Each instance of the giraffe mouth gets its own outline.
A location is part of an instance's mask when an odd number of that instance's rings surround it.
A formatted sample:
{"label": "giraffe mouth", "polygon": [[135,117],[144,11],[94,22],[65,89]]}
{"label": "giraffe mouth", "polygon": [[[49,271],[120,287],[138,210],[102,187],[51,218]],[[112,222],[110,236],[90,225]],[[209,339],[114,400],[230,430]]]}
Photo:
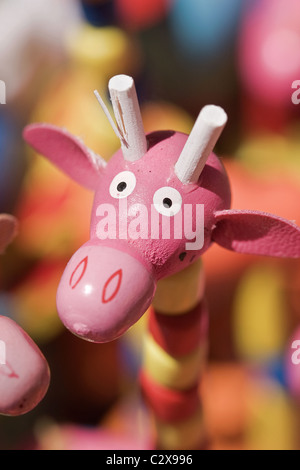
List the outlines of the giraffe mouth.
{"label": "giraffe mouth", "polygon": [[142,316],[151,304],[155,290],[155,282],[147,267],[134,257],[117,249],[89,242],[79,249],[73,256],[69,262],[62,277],[57,293],[57,308],[60,318],[66,327],[74,334],[89,341],[102,343],[114,340],[123,334]]}

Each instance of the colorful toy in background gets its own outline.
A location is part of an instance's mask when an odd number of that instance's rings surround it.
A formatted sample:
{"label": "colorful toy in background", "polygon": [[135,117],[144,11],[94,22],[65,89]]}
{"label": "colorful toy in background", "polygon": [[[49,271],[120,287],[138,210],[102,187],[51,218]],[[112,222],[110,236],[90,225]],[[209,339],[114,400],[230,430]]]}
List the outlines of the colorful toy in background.
{"label": "colorful toy in background", "polygon": [[1,98],[0,123],[0,162],[1,166],[0,187],[0,212],[14,212],[23,178],[26,171],[24,155],[24,145],[21,138],[21,130],[28,121],[28,114],[36,103],[38,90],[42,87],[45,80],[55,67],[59,67],[65,59],[65,53],[61,45],[61,41],[65,34],[80,21],[79,8],[73,0],[46,2],[42,0],[1,0],[0,5],[0,16],[2,25],[0,35],[0,78],[2,87]]}
{"label": "colorful toy in background", "polygon": [[13,240],[16,235],[17,231],[17,222],[14,217],[5,214],[1,214],[0,217],[0,228],[1,226],[0,235],[0,254],[2,254],[5,250],[8,244]]}
{"label": "colorful toy in background", "polygon": [[245,0],[233,0],[225,1],[215,0],[208,2],[204,0],[175,0],[171,3],[170,20],[173,35],[179,48],[188,56],[198,59],[218,61],[221,55],[227,52],[229,48],[228,45],[236,41],[237,33],[241,16],[245,6]]}
{"label": "colorful toy in background", "polygon": [[245,129],[257,131],[269,130],[282,131],[288,123],[290,119],[297,116],[295,106],[292,101],[292,95],[295,91],[292,87],[294,81],[299,79],[300,73],[300,57],[299,53],[300,41],[300,9],[298,0],[282,1],[264,0],[260,2],[250,2],[241,23],[238,45],[238,55],[240,79],[244,92],[244,96],[242,112]]}
{"label": "colorful toy in background", "polygon": [[[0,15],[2,24],[0,36],[0,77],[7,85],[7,103],[14,103],[20,113],[24,112],[25,104],[27,109],[29,97],[35,99],[36,88],[40,83],[41,76],[46,77],[47,73],[51,73],[51,69],[61,63],[63,54],[61,42],[68,28],[71,28],[80,21],[79,11],[76,3],[72,0],[46,2],[41,0],[2,0],[0,6]],[[22,15],[16,13],[22,11]]]}
{"label": "colorful toy in background", "polygon": [[[299,322],[299,262],[287,260],[270,260],[263,258],[241,256],[232,258],[229,253],[215,246],[203,257],[207,275],[208,297],[213,313],[211,320],[211,359],[220,373],[220,382],[222,375],[220,361],[227,360],[230,368],[237,363],[241,364],[245,374],[249,375],[247,381],[252,383],[243,399],[253,405],[253,416],[258,425],[244,423],[244,433],[251,428],[251,441],[247,441],[246,448],[281,448],[292,449],[299,448],[299,436],[297,430],[298,410],[292,398],[287,376],[287,369],[291,366],[285,359],[290,349],[291,337],[296,326]],[[286,135],[264,134],[243,140],[233,159],[226,159],[224,163],[230,176],[233,199],[233,205],[239,208],[251,205],[255,210],[260,208],[267,212],[278,212],[288,220],[299,220],[300,214],[298,201],[300,197],[299,178],[299,143],[296,132],[290,130]],[[222,443],[213,432],[214,442],[219,442],[220,448],[233,443],[238,447],[242,441],[236,434],[234,442],[232,430],[224,424],[222,428]],[[233,404],[228,396],[228,403],[223,405],[235,415],[241,412],[242,402]],[[214,298],[216,289],[219,293],[218,299]],[[221,401],[221,397],[216,397],[215,401]],[[251,398],[251,390],[256,392]]]}
{"label": "colorful toy in background", "polygon": [[[24,133],[25,140],[79,183],[95,191],[90,233],[91,237],[71,258],[62,277],[57,294],[57,306],[60,318],[67,328],[78,336],[90,341],[104,343],[120,337],[142,316],[153,300],[157,281],[183,270],[192,270],[192,265],[207,249],[213,241],[223,247],[237,252],[295,258],[300,258],[300,229],[294,224],[282,218],[258,211],[230,210],[230,187],[224,168],[212,151],[227,121],[227,116],[221,108],[209,106],[202,110],[189,137],[183,134],[171,131],[145,134],[133,80],[122,74],[111,79],[109,84],[110,94],[118,127],[115,131],[121,142],[121,147],[108,164],[67,132],[45,124],[28,126]],[[144,375],[142,380],[144,391],[157,419],[157,447],[164,449],[199,449],[203,444],[202,415],[197,384],[205,356],[207,331],[202,299],[204,290],[199,291],[199,277],[194,275],[197,280],[194,294],[195,304],[179,311],[168,308],[169,320],[164,309],[164,300],[157,300],[158,310],[151,318],[148,336],[145,345]],[[172,221],[185,205],[203,203],[204,219],[197,213],[198,221],[202,221],[203,241],[197,246],[200,231],[189,233],[179,239],[173,234],[166,240],[160,238],[153,240],[148,231],[148,212],[143,214],[141,207],[148,208],[152,203],[164,220]],[[109,200],[126,232],[126,237],[111,231],[105,218],[106,231],[102,232],[102,207],[106,207]],[[128,213],[121,210],[118,205],[123,200],[136,206],[133,215],[140,214],[138,236],[128,238]],[[141,238],[142,225],[147,221],[147,234]],[[194,214],[193,225],[198,224]],[[181,335],[184,328],[188,334]],[[130,294],[134,284],[134,295]],[[99,288],[102,293],[99,299]]]}
{"label": "colorful toy in background", "polygon": [[[241,278],[237,290],[236,304],[234,308],[236,322],[236,335],[240,332],[239,344],[238,348],[240,355],[244,360],[259,361],[261,365],[269,361],[271,370],[277,368],[278,379],[285,387],[284,355],[290,336],[299,317],[299,309],[297,305],[293,306],[291,291],[297,279],[298,263],[291,265],[287,262],[278,264],[256,261]],[[298,220],[300,216],[298,201],[300,196],[299,187],[300,168],[299,163],[299,140],[292,123],[284,136],[269,133],[246,139],[237,152],[235,165],[243,165],[248,189],[242,188],[242,182],[235,186],[237,200],[251,200],[258,207],[262,200],[266,210],[274,210],[278,208],[284,216],[290,220]],[[259,307],[260,299],[264,308]],[[249,317],[249,310],[253,312]]]}
{"label": "colorful toy in background", "polygon": [[116,23],[115,6],[115,2],[111,0],[80,0],[81,9],[84,14],[86,21],[95,27],[103,27],[114,24]]}
{"label": "colorful toy in background", "polygon": [[138,0],[115,0],[116,15],[122,26],[126,29],[133,31],[137,31],[147,29],[152,27],[156,24],[164,19],[168,14],[172,7],[173,0],[146,0],[142,2]]}
{"label": "colorful toy in background", "polygon": [[[238,19],[241,14],[243,2],[236,0],[225,2],[218,2],[217,8],[215,2],[195,1],[190,0],[186,2],[179,0],[167,2],[166,16],[157,19],[149,28],[134,29],[135,34],[139,40],[143,51],[146,77],[151,86],[151,90],[157,100],[164,99],[184,109],[195,118],[199,110],[208,102],[213,102],[227,109],[233,118],[226,130],[221,145],[227,142],[230,135],[234,135],[232,146],[234,148],[238,138],[236,127],[239,123],[235,118],[238,83],[236,79],[234,47],[238,32]],[[223,147],[228,149],[227,145]]]}
{"label": "colorful toy in background", "polygon": [[100,27],[115,24],[126,30],[137,31],[149,28],[154,25],[166,16],[171,7],[171,2],[168,0],[145,0],[142,2],[138,0],[79,0],[86,19],[92,26]]}
{"label": "colorful toy in background", "polygon": [[275,382],[267,376],[263,374],[254,373],[241,362],[235,361],[211,362],[203,379],[201,390],[203,398],[203,407],[209,435],[211,436],[212,449],[217,450],[292,450],[299,448],[299,439],[297,427],[297,416],[294,406],[286,392]]}
{"label": "colorful toy in background", "polygon": [[25,170],[25,163],[22,152],[24,146],[21,140],[16,137],[16,134],[20,133],[20,127],[15,118],[6,105],[0,111],[0,165],[1,169],[0,176],[0,212],[12,212],[18,200],[20,188]]}
{"label": "colorful toy in background", "polygon": [[[36,345],[26,333],[13,321],[7,317],[0,316],[0,348],[1,352],[0,365],[0,414],[4,414],[12,416],[16,416],[27,413],[37,406],[40,401],[44,398],[49,386],[50,377],[48,365],[46,360]],[[15,218],[5,214],[0,214],[0,253],[3,253],[6,247],[16,235],[17,229],[17,223]]]}

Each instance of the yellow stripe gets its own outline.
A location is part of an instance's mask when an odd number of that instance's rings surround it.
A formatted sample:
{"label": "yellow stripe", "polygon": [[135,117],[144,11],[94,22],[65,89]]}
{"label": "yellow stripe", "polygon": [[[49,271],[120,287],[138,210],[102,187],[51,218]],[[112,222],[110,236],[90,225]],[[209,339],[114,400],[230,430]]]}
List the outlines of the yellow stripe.
{"label": "yellow stripe", "polygon": [[201,345],[192,353],[179,358],[175,358],[166,353],[154,340],[152,336],[148,334],[145,339],[144,346],[144,371],[155,381],[160,384],[176,390],[185,390],[191,387],[197,383],[202,373],[205,366],[206,360],[207,345],[205,344]]}
{"label": "yellow stripe", "polygon": [[190,418],[179,423],[173,424],[167,424],[155,419],[157,444],[157,448],[165,450],[198,450],[205,438],[205,434],[202,409],[199,407],[195,414]]}
{"label": "yellow stripe", "polygon": [[203,297],[204,293],[205,281],[203,265],[200,259],[194,263],[178,273],[161,280],[158,283],[156,293],[153,302],[153,307],[158,311],[167,315],[179,315],[189,311],[194,308]]}

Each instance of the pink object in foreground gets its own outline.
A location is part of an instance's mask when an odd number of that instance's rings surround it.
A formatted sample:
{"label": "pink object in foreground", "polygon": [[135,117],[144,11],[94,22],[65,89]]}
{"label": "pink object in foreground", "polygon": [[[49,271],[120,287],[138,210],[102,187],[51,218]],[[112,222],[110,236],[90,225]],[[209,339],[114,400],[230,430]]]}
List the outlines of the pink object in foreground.
{"label": "pink object in foreground", "polygon": [[32,410],[44,397],[48,389],[50,377],[49,369],[46,360],[38,348],[28,335],[13,321],[9,318],[0,316],[0,340],[1,350],[0,373],[0,413],[6,415],[15,416],[24,414]]}
{"label": "pink object in foreground", "polygon": [[[91,240],[78,250],[69,262],[58,289],[57,306],[61,320],[72,332],[90,341],[105,342],[118,338],[140,318],[151,304],[158,280],[184,269],[198,258],[215,242],[226,248],[237,252],[295,258],[300,257],[300,229],[295,224],[273,215],[255,211],[230,210],[231,197],[229,181],[222,163],[212,151],[226,120],[224,111],[214,106],[208,106],[201,111],[190,136],[174,131],[155,132],[144,136],[131,81],[128,77],[114,77],[113,101],[122,147],[107,164],[98,156],[84,146],[82,142],[65,131],[50,125],[38,124],[28,126],[24,132],[24,138],[35,150],[44,155],[79,183],[95,191],[95,196],[91,219]],[[159,225],[170,222],[170,236],[166,239],[161,236],[152,237],[151,227],[153,213],[160,219]],[[180,221],[181,237],[175,236],[174,227],[177,214],[183,215],[188,205],[191,209],[187,230],[185,216]],[[103,238],[103,227],[112,221],[105,218],[112,208],[118,225],[112,224],[110,234]],[[130,222],[147,228],[147,234],[130,236]],[[197,208],[200,204],[203,208],[202,226],[199,226],[200,217]],[[126,228],[125,237],[120,227]]]}
{"label": "pink object in foreground", "polygon": [[[36,345],[26,333],[13,321],[6,317],[0,316],[0,414],[15,416],[24,414],[35,408],[45,395],[49,386],[50,376],[48,365],[46,360]],[[0,254],[4,251],[7,246],[17,234],[17,220],[12,216],[5,214],[0,214]]]}

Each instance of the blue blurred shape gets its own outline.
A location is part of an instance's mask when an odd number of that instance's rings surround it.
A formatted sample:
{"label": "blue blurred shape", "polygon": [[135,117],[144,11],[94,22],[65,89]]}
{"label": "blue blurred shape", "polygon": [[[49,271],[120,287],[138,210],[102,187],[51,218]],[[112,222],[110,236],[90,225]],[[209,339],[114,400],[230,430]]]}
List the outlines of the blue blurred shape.
{"label": "blue blurred shape", "polygon": [[15,313],[13,303],[13,299],[12,295],[5,293],[1,292],[0,295],[0,316],[4,316],[13,319],[15,315]]}
{"label": "blue blurred shape", "polygon": [[271,377],[274,380],[281,385],[284,389],[288,389],[287,382],[285,366],[284,358],[282,357],[277,357],[279,358],[274,358],[273,360],[266,364],[264,370],[267,376]]}
{"label": "blue blurred shape", "polygon": [[10,114],[7,105],[2,105],[0,111],[0,212],[12,212],[16,203],[25,169],[25,159],[22,138],[22,131]]}
{"label": "blue blurred shape", "polygon": [[92,26],[98,27],[102,27],[116,24],[116,19],[114,3],[112,0],[100,0],[94,4],[84,0],[80,0],[81,6],[86,19]]}
{"label": "blue blurred shape", "polygon": [[243,9],[248,0],[175,0],[170,15],[170,23],[174,38],[183,51],[185,53],[192,56],[199,55],[212,57],[216,54],[221,54],[224,49],[234,40],[236,34]]}

